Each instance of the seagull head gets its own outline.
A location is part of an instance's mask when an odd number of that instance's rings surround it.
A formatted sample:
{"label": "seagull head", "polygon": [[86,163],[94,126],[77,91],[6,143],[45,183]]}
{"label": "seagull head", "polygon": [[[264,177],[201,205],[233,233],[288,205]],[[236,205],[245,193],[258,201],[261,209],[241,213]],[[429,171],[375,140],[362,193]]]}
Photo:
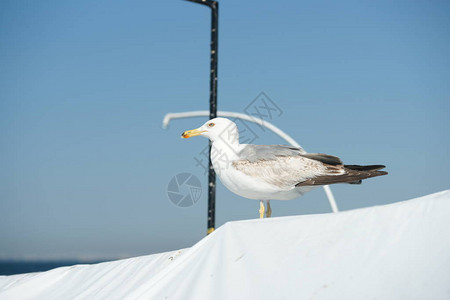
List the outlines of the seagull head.
{"label": "seagull head", "polygon": [[224,118],[215,118],[210,120],[205,123],[200,127],[196,129],[186,131],[182,133],[181,138],[189,138],[195,136],[203,136],[208,138],[213,142],[219,139],[231,144],[238,143],[239,141],[239,135],[237,127],[235,123],[228,119]]}

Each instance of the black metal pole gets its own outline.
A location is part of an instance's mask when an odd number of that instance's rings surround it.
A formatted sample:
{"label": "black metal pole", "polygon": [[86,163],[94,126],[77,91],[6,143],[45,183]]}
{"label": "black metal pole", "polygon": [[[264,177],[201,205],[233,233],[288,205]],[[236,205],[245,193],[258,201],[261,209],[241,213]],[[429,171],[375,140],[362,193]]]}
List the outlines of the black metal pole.
{"label": "black metal pole", "polygon": [[[217,1],[205,0],[186,0],[188,1],[205,5],[211,8],[211,38],[210,69],[210,119],[217,118],[217,74],[218,66],[217,68],[218,60],[218,7],[219,5]],[[208,208],[207,231],[207,235],[215,230],[215,206],[216,184],[216,175],[211,162],[211,142],[209,142],[210,154],[208,180]]]}

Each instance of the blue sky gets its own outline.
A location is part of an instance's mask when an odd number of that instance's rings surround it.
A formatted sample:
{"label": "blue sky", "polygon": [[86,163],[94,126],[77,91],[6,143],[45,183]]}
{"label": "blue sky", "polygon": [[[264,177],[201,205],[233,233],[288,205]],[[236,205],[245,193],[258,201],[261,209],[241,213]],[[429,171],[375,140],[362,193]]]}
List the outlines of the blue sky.
{"label": "blue sky", "polygon": [[[207,8],[183,1],[2,1],[0,5],[0,140],[0,258],[114,257],[140,255],[188,247],[203,237],[206,229],[206,178],[194,160],[208,142],[202,138],[180,140],[180,132],[200,126],[206,118],[175,120],[167,131],[161,128],[162,117],[169,112],[209,109],[209,12]],[[263,90],[282,111],[281,116],[274,116],[271,122],[283,129],[309,151],[333,154],[352,164],[385,164],[390,175],[369,180],[359,186],[341,185],[331,187],[342,210],[391,203],[448,189],[450,88],[450,4],[446,1],[282,1],[229,1],[220,1],[219,73],[218,106],[220,110],[242,112]],[[231,220],[257,218],[258,202],[233,195],[219,182],[217,194],[217,226]],[[188,208],[178,208],[168,200],[167,186],[172,177],[183,172],[195,174],[203,183],[203,193],[198,203]],[[273,202],[273,216],[330,212],[323,190],[318,189],[298,200]],[[259,145],[284,143],[275,135],[254,127]]]}

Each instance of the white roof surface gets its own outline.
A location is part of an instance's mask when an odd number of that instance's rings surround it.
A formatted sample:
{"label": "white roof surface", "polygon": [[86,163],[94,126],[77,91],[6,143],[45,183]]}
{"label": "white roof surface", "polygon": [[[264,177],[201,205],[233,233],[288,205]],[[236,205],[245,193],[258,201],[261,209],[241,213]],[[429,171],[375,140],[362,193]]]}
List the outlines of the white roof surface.
{"label": "white roof surface", "polygon": [[0,299],[201,299],[450,299],[450,190],[398,203],[330,214],[312,215],[232,222],[226,224],[188,249],[92,265],[80,265],[55,269],[47,272],[8,276],[0,276]]}

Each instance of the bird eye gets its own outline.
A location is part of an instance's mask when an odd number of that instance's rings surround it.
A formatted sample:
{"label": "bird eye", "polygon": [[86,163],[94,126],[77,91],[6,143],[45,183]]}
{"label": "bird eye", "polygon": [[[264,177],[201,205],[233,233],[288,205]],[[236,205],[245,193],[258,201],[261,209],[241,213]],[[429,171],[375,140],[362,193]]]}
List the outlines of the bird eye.
{"label": "bird eye", "polygon": [[208,126],[209,127],[211,128],[215,126],[215,123],[209,123]]}

